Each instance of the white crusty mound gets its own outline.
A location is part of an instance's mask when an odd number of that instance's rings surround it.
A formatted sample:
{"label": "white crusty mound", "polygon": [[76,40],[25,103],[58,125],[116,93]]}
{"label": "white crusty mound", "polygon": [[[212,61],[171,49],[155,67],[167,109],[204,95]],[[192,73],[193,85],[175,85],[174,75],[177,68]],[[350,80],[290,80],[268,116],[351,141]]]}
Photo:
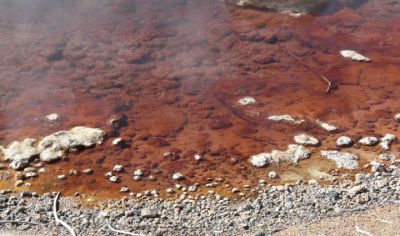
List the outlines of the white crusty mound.
{"label": "white crusty mound", "polygon": [[321,128],[329,132],[333,132],[338,131],[338,127],[337,127],[334,125],[323,122],[320,120],[316,120],[316,124]]}
{"label": "white crusty mound", "polygon": [[279,122],[285,122],[299,125],[304,123],[306,121],[303,119],[298,119],[290,115],[286,114],[282,115],[273,115],[268,117],[268,120]]}
{"label": "white crusty mound", "polygon": [[385,136],[381,138],[380,146],[384,149],[387,150],[389,150],[391,146],[392,142],[394,142],[396,138],[396,136],[392,134],[386,134]]}
{"label": "white crusty mound", "polygon": [[377,144],[379,140],[375,137],[371,136],[370,137],[366,137],[359,140],[359,143],[363,145],[369,146],[373,146]]}
{"label": "white crusty mound", "polygon": [[293,137],[294,141],[298,144],[309,146],[318,146],[319,144],[319,140],[314,137],[310,135],[304,134],[299,134]]}
{"label": "white crusty mound", "polygon": [[3,150],[4,155],[4,159],[7,161],[11,161],[10,167],[17,170],[21,170],[28,166],[30,161],[36,156],[40,154],[38,150],[36,146],[35,148],[36,143],[36,139],[28,138],[20,142],[16,141],[12,143],[6,148],[1,147],[2,152]]}
{"label": "white crusty mound", "polygon": [[301,160],[305,159],[310,158],[311,154],[311,151],[305,148],[304,146],[295,144],[290,144],[287,149],[286,151],[274,150],[269,153],[262,153],[255,155],[251,156],[249,160],[250,164],[254,166],[259,168],[264,167],[272,163],[289,162],[294,163],[294,164]]}
{"label": "white crusty mound", "polygon": [[65,156],[67,151],[71,149],[90,147],[96,145],[101,144],[105,136],[105,132],[101,129],[78,126],[79,127],[75,127],[68,131],[60,131],[45,137],[39,143],[38,147],[40,151],[40,159],[45,162],[51,162],[59,159]]}
{"label": "white crusty mound", "polygon": [[261,154],[253,155],[249,158],[249,162],[252,166],[260,168],[265,167],[269,164],[271,163],[272,157],[270,153],[259,153]]}
{"label": "white crusty mound", "polygon": [[348,147],[352,145],[353,143],[352,139],[350,137],[346,136],[342,136],[338,138],[336,142],[336,146],[341,147]]}
{"label": "white crusty mound", "polygon": [[305,159],[307,159],[311,157],[311,151],[305,148],[304,146],[296,144],[290,144],[287,149],[286,151],[273,150],[271,153],[272,161],[272,162],[277,163],[279,163],[283,161],[287,161],[295,164],[299,161]]}
{"label": "white crusty mound", "polygon": [[357,168],[358,166],[358,157],[355,155],[347,152],[331,151],[321,151],[321,156],[331,161],[333,161],[335,162],[337,167],[339,168],[343,168],[353,170]]}
{"label": "white crusty mound", "polygon": [[4,159],[7,161],[11,161],[10,167],[17,170],[21,170],[29,166],[29,164],[36,156],[40,156],[40,159],[45,162],[50,162],[58,160],[65,156],[70,149],[74,149],[90,147],[96,145],[101,144],[105,136],[105,132],[101,129],[78,126],[68,131],[59,131],[43,138],[36,147],[36,139],[28,138],[21,142],[15,141],[6,148],[0,147],[0,149],[4,154]]}
{"label": "white crusty mound", "polygon": [[371,60],[368,58],[362,55],[355,51],[351,50],[343,50],[341,51],[340,52],[340,53],[343,57],[348,58],[353,60],[358,61],[370,62]]}
{"label": "white crusty mound", "polygon": [[243,106],[252,105],[256,104],[257,102],[255,98],[247,96],[248,97],[244,97],[238,100],[238,104]]}

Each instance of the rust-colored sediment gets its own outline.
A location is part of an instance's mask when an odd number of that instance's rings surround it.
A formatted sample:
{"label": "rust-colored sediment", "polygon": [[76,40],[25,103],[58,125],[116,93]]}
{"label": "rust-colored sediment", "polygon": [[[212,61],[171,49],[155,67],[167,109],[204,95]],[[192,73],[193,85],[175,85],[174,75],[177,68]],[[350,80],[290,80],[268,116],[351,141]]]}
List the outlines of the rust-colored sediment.
{"label": "rust-colored sediment", "polygon": [[[334,141],[342,134],[330,134],[311,125],[297,126],[267,122],[265,118],[270,115],[290,114],[311,120],[319,119],[343,127],[346,134],[355,137],[362,135],[382,135],[388,132],[400,135],[392,116],[400,110],[398,87],[400,70],[398,57],[400,53],[400,6],[392,1],[369,1],[356,9],[344,8],[327,15],[296,18],[278,13],[236,8],[226,5],[221,1],[187,1],[177,0],[115,1],[108,3],[85,1],[48,4],[49,0],[40,0],[35,8],[0,0],[0,144],[5,146],[11,142],[29,137],[43,137],[53,132],[81,125],[106,129],[109,138],[98,147],[69,155],[69,159],[45,166],[47,171],[31,181],[31,189],[38,192],[61,190],[68,194],[79,192],[108,197],[120,196],[119,189],[125,185],[135,192],[151,189],[163,190],[175,183],[171,177],[175,171],[182,172],[187,178],[183,183],[206,183],[208,178],[222,177],[231,185],[256,184],[258,179],[265,179],[269,170],[277,171],[283,178],[272,183],[295,181],[299,176],[305,179],[314,178],[313,173],[327,172],[335,166],[316,155],[296,166],[286,165],[257,169],[246,163],[249,155],[276,149],[285,149],[292,141],[293,135],[304,131],[321,139],[325,148],[334,148]],[[340,88],[326,95],[326,83],[297,61],[284,52],[283,47],[319,73],[338,83]],[[342,48],[356,50],[372,59],[372,63],[356,63],[341,57],[339,52]],[[121,164],[128,170],[120,175],[122,183],[112,184],[103,176],[116,164]],[[68,176],[66,181],[57,180],[57,174],[67,174],[70,169],[81,169],[94,168],[94,175]],[[127,115],[127,125],[113,129],[105,123],[113,115]],[[157,177],[157,181],[134,181],[132,171],[139,168]],[[255,105],[239,107],[237,100],[244,96],[252,96],[259,102]],[[112,138],[121,136],[128,144],[122,148],[111,146]],[[62,121],[50,123],[43,116],[55,112],[62,116]],[[162,157],[166,151],[178,152],[178,157],[170,159]],[[204,154],[205,160],[199,163],[192,158],[195,153]],[[1,186],[14,185],[11,180],[1,182]],[[369,162],[362,157],[361,163]]]}

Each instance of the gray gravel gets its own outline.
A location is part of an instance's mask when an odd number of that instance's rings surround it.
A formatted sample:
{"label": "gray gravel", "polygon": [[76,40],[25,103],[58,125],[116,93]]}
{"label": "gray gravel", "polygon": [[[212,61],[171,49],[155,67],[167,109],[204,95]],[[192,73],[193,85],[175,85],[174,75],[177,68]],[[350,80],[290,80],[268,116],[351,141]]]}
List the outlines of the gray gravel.
{"label": "gray gravel", "polygon": [[[388,169],[372,174],[357,174],[354,181],[344,180],[337,184],[330,186],[310,185],[299,183],[295,185],[275,186],[262,186],[257,189],[258,193],[257,197],[239,201],[218,198],[215,194],[201,200],[179,199],[174,201],[148,197],[141,200],[133,199],[126,199],[102,202],[99,206],[91,208],[82,207],[77,198],[66,197],[61,198],[58,216],[72,226],[79,235],[116,235],[107,228],[108,221],[116,229],[147,235],[253,235],[272,234],[293,225],[316,222],[326,218],[340,216],[344,214],[355,213],[371,208],[380,207],[400,202],[400,169],[392,165]],[[2,190],[0,197],[0,232],[13,231],[23,231],[27,233],[39,233],[45,235],[68,235],[66,229],[56,224],[52,215],[52,205],[54,194],[46,194],[39,196],[26,192],[18,194]],[[5,221],[27,221],[38,225],[2,223]]]}

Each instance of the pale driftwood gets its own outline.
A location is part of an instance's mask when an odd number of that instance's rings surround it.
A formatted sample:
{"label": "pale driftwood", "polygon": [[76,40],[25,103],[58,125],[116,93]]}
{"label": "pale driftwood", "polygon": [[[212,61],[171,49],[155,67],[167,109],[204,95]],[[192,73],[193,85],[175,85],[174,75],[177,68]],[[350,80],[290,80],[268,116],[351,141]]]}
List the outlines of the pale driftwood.
{"label": "pale driftwood", "polygon": [[373,234],[367,231],[360,229],[358,225],[356,225],[356,231],[367,236],[373,236]]}
{"label": "pale driftwood", "polygon": [[393,222],[391,221],[386,220],[382,219],[376,219],[379,221],[383,223],[389,224],[393,224]]}
{"label": "pale driftwood", "polygon": [[58,192],[55,197],[54,199],[53,206],[53,215],[55,219],[56,222],[61,224],[62,225],[66,228],[67,228],[70,233],[72,236],[76,236],[76,235],[72,227],[71,227],[66,223],[58,218],[57,213],[57,204],[60,193],[61,192]]}
{"label": "pale driftwood", "polygon": [[133,233],[129,232],[116,229],[112,227],[110,223],[107,224],[107,225],[110,230],[116,233],[125,234],[125,235],[138,236],[143,236],[145,235]]}

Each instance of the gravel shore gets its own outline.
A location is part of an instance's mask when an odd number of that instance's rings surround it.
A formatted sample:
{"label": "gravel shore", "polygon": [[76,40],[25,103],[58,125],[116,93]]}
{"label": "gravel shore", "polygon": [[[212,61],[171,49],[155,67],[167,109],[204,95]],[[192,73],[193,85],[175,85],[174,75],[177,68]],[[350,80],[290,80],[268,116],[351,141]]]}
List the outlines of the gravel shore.
{"label": "gravel shore", "polygon": [[[115,229],[143,235],[262,235],[273,234],[293,226],[315,223],[334,217],[343,217],[349,214],[358,213],[373,208],[378,208],[390,205],[398,205],[400,201],[400,169],[393,165],[387,169],[383,169],[373,174],[357,174],[354,181],[347,180],[333,186],[321,186],[315,183],[278,186],[262,186],[258,188],[258,196],[244,201],[235,201],[227,199],[216,199],[216,195],[211,195],[206,198],[197,200],[188,199],[168,200],[145,197],[141,200],[133,199],[111,200],[102,202],[92,207],[83,206],[80,202],[78,197],[64,197],[59,200],[58,217],[74,228],[77,235],[115,235],[108,226],[109,223]],[[0,197],[0,232],[6,232],[15,230],[19,232],[34,233],[41,235],[68,235],[68,231],[55,223],[52,211],[55,194],[45,194],[41,196],[33,196],[28,191],[18,194],[2,191]],[[18,224],[4,223],[8,221],[26,221],[32,224]]]}

